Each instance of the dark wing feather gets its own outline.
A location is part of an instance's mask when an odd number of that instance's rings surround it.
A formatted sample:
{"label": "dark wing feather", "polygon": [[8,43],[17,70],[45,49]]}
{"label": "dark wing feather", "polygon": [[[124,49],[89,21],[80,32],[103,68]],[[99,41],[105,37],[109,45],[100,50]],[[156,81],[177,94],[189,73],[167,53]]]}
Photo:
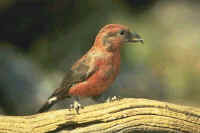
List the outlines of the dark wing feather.
{"label": "dark wing feather", "polygon": [[58,96],[58,99],[60,99],[64,98],[68,96],[68,94],[67,94],[69,90],[72,86],[73,85],[77,83],[82,82],[88,79],[95,71],[96,70],[91,70],[88,65],[84,64],[85,63],[81,63],[74,69],[69,71],[65,76],[59,88],[53,93],[51,97]]}
{"label": "dark wing feather", "polygon": [[[72,86],[73,85],[77,83],[82,82],[88,79],[96,70],[95,68],[91,69],[88,65],[84,63],[84,61],[80,62],[79,61],[77,66],[76,64],[76,67],[72,69],[68,72],[67,73],[64,78],[59,88],[55,90],[53,94],[49,97],[47,102],[42,106],[38,112],[39,113],[47,111],[52,106],[58,101],[63,99],[67,97],[69,97],[68,92],[69,90]],[[56,98],[56,100],[51,101],[52,98]]]}

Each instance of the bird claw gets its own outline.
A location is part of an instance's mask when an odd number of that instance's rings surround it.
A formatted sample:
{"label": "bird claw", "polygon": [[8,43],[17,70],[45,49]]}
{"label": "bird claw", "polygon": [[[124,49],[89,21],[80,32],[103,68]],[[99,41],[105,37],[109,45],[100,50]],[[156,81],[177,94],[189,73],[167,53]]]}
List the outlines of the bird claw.
{"label": "bird claw", "polygon": [[114,101],[118,101],[122,99],[122,97],[118,96],[115,96],[111,97],[107,97],[109,98],[105,101],[108,102],[109,102],[109,103]]}
{"label": "bird claw", "polygon": [[69,108],[70,112],[73,108],[75,110],[77,114],[81,114],[79,113],[79,109],[83,109],[85,107],[81,105],[78,101],[74,101],[74,103],[70,105],[70,110]]}

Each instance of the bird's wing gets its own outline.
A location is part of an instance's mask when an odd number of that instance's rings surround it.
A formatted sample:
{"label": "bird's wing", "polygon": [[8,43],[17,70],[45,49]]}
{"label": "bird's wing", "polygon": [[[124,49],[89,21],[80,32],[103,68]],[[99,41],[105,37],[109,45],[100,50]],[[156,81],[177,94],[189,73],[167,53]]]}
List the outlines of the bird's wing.
{"label": "bird's wing", "polygon": [[87,58],[84,58],[84,60],[80,60],[74,65],[73,66],[70,70],[65,76],[60,87],[54,91],[52,95],[49,97],[47,102],[39,109],[38,113],[44,112],[46,111],[58,101],[67,97],[69,97],[68,92],[71,87],[75,84],[86,80],[94,73],[95,73],[97,69],[96,67],[92,67],[88,65],[85,63]]}
{"label": "bird's wing", "polygon": [[74,84],[85,81],[97,70],[96,67],[90,67],[90,66],[86,64],[84,60],[83,60],[79,62],[77,62],[74,66],[76,67],[71,67],[73,68],[69,70],[71,71],[68,71],[63,80],[60,87],[57,89],[55,91],[51,96],[50,98],[54,97],[55,96],[59,99],[60,99],[64,98],[68,96],[68,94],[67,94],[69,90]]}

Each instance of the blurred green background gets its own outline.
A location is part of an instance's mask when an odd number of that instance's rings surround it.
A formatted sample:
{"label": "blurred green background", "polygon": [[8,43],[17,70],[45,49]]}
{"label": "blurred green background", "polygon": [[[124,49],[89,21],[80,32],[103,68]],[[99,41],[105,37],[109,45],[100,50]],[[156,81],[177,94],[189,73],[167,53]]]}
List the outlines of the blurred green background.
{"label": "blurred green background", "polygon": [[[107,96],[119,95],[123,97],[127,97],[146,98],[165,101],[187,105],[200,106],[199,99],[200,87],[200,52],[200,45],[199,41],[200,37],[200,2],[196,0],[167,0],[165,1],[159,0],[77,0],[0,0],[0,107],[2,114],[9,115],[21,115],[34,113],[47,99],[62,80],[65,71],[92,46],[95,37],[101,27],[107,24],[114,23],[122,24],[127,26],[141,35],[145,41],[145,45],[125,45],[121,50],[122,57],[121,72],[114,84],[108,90],[105,94]],[[67,106],[70,102],[63,103],[57,106]]]}

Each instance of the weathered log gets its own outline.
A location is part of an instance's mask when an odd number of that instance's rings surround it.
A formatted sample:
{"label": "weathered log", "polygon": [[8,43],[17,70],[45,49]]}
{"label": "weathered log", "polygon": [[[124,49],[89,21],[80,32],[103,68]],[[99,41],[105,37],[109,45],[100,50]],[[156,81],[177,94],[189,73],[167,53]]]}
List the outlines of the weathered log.
{"label": "weathered log", "polygon": [[103,133],[118,132],[132,132],[137,131],[137,133],[144,132],[163,132],[186,133],[200,133],[200,109],[193,107],[184,106],[172,104],[166,102],[162,102],[151,100],[141,99],[125,98],[120,100],[109,103],[105,103],[88,106],[80,110],[80,114],[78,116],[74,111],[70,111],[67,109],[65,109],[38,114],[27,116],[0,116],[0,133],[43,133],[57,131],[61,131],[67,133],[86,133],[90,132],[92,133],[99,132]]}

